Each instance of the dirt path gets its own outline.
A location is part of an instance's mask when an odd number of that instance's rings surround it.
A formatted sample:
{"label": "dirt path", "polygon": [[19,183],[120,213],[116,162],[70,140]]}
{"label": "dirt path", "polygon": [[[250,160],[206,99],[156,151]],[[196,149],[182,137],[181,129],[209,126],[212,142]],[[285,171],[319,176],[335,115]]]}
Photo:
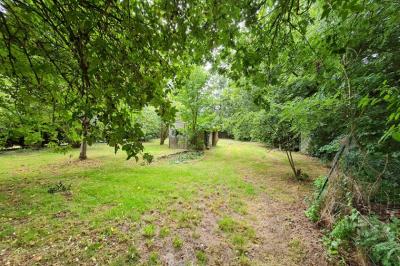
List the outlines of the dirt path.
{"label": "dirt path", "polygon": [[[273,151],[267,158],[272,161],[273,168],[266,168],[258,171],[254,171],[247,169],[242,169],[241,172],[246,174],[243,177],[246,181],[262,188],[262,191],[255,197],[246,201],[249,214],[242,219],[248,219],[257,232],[260,242],[252,245],[249,252],[249,256],[260,265],[328,265],[328,261],[322,243],[322,234],[315,224],[312,223],[305,217],[304,212],[307,207],[305,200],[310,194],[309,185],[291,180],[287,162],[283,160],[275,160],[279,152]],[[299,166],[307,170],[306,172],[315,177],[324,173],[324,169],[315,161],[305,156],[297,155],[297,161],[300,162]]]}
{"label": "dirt path", "polygon": [[249,203],[249,212],[254,214],[255,219],[251,223],[258,233],[261,242],[251,246],[249,256],[264,265],[327,265],[325,254],[320,241],[322,237],[320,233],[304,216],[304,205],[300,203],[286,204],[274,201],[267,197],[262,197]]}

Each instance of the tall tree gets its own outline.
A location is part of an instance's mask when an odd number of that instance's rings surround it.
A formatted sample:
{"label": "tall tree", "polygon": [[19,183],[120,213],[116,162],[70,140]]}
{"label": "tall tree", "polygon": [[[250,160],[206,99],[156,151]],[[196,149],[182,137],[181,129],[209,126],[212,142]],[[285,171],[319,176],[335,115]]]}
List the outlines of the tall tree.
{"label": "tall tree", "polygon": [[198,141],[198,134],[203,128],[202,127],[208,118],[210,114],[209,104],[211,95],[206,85],[209,77],[209,74],[200,66],[193,66],[183,86],[179,89],[179,93],[177,99],[180,104],[179,112],[182,119],[187,123],[189,140],[192,146],[197,148],[199,144]]}

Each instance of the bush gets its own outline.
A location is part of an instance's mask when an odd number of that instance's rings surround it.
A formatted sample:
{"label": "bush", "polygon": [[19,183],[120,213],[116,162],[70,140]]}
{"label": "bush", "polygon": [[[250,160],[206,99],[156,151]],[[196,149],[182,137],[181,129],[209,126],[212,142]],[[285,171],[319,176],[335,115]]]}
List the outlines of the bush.
{"label": "bush", "polygon": [[158,115],[155,108],[151,106],[148,106],[144,108],[143,109],[137,117],[135,122],[138,122],[141,126],[141,127],[143,134],[143,141],[148,141],[152,139],[156,138],[160,135],[161,125],[161,119]]}
{"label": "bush", "polygon": [[334,256],[343,254],[346,251],[350,249],[355,232],[358,225],[358,221],[359,217],[357,211],[353,211],[351,215],[343,217],[343,218],[338,220],[334,225],[332,230],[324,239],[324,244],[327,246],[329,255]]}
{"label": "bush", "polygon": [[337,221],[334,225],[331,232],[324,237],[324,243],[328,250],[329,256],[345,258],[349,252],[355,247],[356,247],[362,251],[374,265],[378,265],[391,266],[400,265],[400,219],[394,218],[386,223],[382,222],[376,216],[362,216],[358,211],[353,210],[351,214],[345,216]]}
{"label": "bush", "polygon": [[49,187],[48,192],[48,193],[53,194],[61,192],[66,192],[71,190],[71,185],[66,185],[61,182],[63,181],[60,181],[60,182],[54,185]]}
{"label": "bush", "polygon": [[374,263],[374,264],[388,266],[400,265],[400,220],[396,218],[387,223],[380,222],[376,217],[371,217],[366,221],[364,220],[360,222],[359,229],[359,233],[356,239],[356,244],[361,247]]}
{"label": "bush", "polygon": [[318,198],[318,197],[327,177],[325,176],[321,176],[316,179],[315,179],[313,184],[314,184],[315,191],[314,193],[313,200],[309,207],[305,212],[306,217],[310,219],[311,221],[316,222],[320,220],[320,211],[322,203],[322,202],[321,198]]}
{"label": "bush", "polygon": [[314,200],[307,210],[305,212],[306,217],[312,221],[312,222],[316,222],[320,220],[320,207],[321,205],[319,200]]}
{"label": "bush", "polygon": [[154,156],[148,153],[144,153],[143,156],[142,156],[145,163],[150,164],[153,162],[154,158]]}
{"label": "bush", "polygon": [[58,145],[57,143],[53,142],[49,142],[47,146],[50,150],[56,153],[60,153],[65,154],[72,150],[72,146],[70,145]]}

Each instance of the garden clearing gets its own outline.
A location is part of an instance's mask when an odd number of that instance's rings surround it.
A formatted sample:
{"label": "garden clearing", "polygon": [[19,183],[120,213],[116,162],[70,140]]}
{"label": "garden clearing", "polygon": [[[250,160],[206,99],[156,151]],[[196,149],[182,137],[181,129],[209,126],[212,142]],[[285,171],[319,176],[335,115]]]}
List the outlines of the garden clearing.
{"label": "garden clearing", "polygon": [[[299,182],[292,180],[290,168],[283,152],[267,149],[260,144],[225,140],[220,140],[217,147],[195,156],[176,155],[164,156],[178,151],[168,149],[167,145],[161,146],[155,141],[145,144],[145,151],[154,155],[156,159],[152,164],[125,160],[123,152],[114,155],[113,149],[101,143],[90,147],[87,161],[77,161],[78,150],[64,155],[51,152],[47,150],[6,152],[0,156],[0,265],[78,265],[133,265],[137,264],[154,265],[328,265],[321,239],[321,233],[304,215],[306,199],[311,194],[311,182]],[[299,168],[313,179],[327,171],[318,161],[300,154],[293,154]],[[48,193],[49,189],[61,181],[66,191]]]}

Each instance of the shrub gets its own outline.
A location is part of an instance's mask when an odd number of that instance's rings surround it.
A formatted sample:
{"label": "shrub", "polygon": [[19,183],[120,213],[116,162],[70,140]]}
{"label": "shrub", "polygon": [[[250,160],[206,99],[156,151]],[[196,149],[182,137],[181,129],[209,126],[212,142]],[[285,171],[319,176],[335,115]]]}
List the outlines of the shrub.
{"label": "shrub", "polygon": [[321,204],[320,200],[314,200],[307,210],[305,212],[306,217],[312,221],[312,222],[316,222],[320,220],[320,208]]}
{"label": "shrub", "polygon": [[320,213],[322,202],[321,198],[318,197],[323,186],[326,180],[326,176],[321,176],[314,180],[314,189],[315,187],[314,197],[312,202],[309,207],[305,212],[306,217],[310,219],[311,221],[316,222],[320,220]]}
{"label": "shrub", "polygon": [[153,162],[154,158],[154,156],[148,153],[144,153],[143,155],[143,159],[145,163],[150,164]]}
{"label": "shrub", "polygon": [[65,192],[70,191],[71,187],[71,185],[66,185],[61,182],[63,181],[60,181],[60,182],[54,185],[49,187],[48,189],[48,193],[52,194],[61,192]]}
{"label": "shrub", "polygon": [[334,256],[339,255],[350,248],[352,240],[356,232],[356,229],[358,225],[358,218],[359,220],[358,212],[354,210],[350,216],[346,216],[339,220],[335,223],[332,230],[324,239],[324,244],[327,246],[329,255]]}
{"label": "shrub", "polygon": [[343,217],[335,223],[331,232],[324,238],[324,242],[328,249],[329,255],[342,257],[355,246],[362,250],[364,254],[368,254],[368,259],[375,265],[393,266],[400,265],[400,220],[395,218],[385,223],[373,216],[361,216],[358,211],[354,210],[351,214]]}
{"label": "shrub", "polygon": [[362,248],[367,253],[374,264],[388,266],[400,265],[400,220],[395,218],[387,223],[383,223],[375,217],[370,217],[367,221],[363,220],[360,224],[359,234],[356,239],[356,244]]}
{"label": "shrub", "polygon": [[68,144],[66,145],[60,145],[55,142],[49,142],[47,146],[50,150],[56,153],[66,154],[67,153],[72,150],[72,146]]}

